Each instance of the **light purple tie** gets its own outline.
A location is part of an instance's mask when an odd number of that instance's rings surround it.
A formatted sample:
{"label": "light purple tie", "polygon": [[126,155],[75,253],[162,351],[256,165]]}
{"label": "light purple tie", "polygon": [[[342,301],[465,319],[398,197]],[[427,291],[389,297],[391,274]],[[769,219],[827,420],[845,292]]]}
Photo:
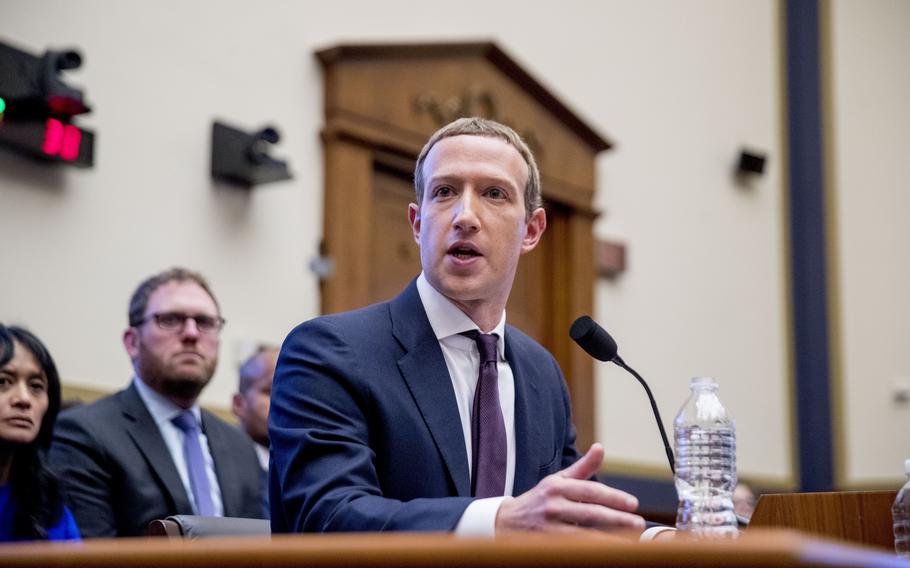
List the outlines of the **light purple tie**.
{"label": "light purple tie", "polygon": [[174,417],[172,421],[184,434],[183,449],[190,480],[190,484],[196,505],[197,515],[213,516],[215,512],[211,494],[211,489],[207,475],[204,457],[199,441],[199,425],[191,412],[187,410]]}
{"label": "light purple tie", "polygon": [[480,498],[500,496],[504,495],[507,457],[507,444],[504,421],[499,397],[497,359],[497,348],[498,336],[494,334],[483,334],[473,330],[461,334],[474,340],[477,345],[480,357],[479,376],[474,396],[471,420],[473,474],[472,475],[472,495]]}

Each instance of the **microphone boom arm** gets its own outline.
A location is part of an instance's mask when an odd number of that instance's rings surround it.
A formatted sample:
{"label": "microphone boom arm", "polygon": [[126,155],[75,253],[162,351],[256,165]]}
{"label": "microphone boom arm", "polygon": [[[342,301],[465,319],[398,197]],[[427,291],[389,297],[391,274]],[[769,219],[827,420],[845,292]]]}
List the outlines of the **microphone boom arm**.
{"label": "microphone boom arm", "polygon": [[649,387],[642,377],[633,369],[625,363],[621,357],[617,354],[612,360],[612,362],[623,368],[635,377],[645,390],[654,413],[671,470],[675,475],[675,459],[655,400]]}

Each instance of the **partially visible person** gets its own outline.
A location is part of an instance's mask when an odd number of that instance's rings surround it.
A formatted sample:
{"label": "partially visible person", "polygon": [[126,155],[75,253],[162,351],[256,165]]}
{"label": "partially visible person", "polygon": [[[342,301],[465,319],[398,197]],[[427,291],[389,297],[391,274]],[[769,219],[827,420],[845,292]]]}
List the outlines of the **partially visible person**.
{"label": "partially visible person", "polygon": [[49,446],[60,405],[60,381],[54,361],[41,341],[27,330],[13,326],[7,328],[0,323],[0,542],[31,540],[80,540],[80,535],[70,511],[65,507],[57,480],[43,463],[44,453]]}
{"label": "partially visible person", "polygon": [[273,378],[279,352],[279,348],[274,346],[260,346],[257,351],[242,363],[239,369],[239,379],[238,392],[233,395],[232,410],[239,420],[243,429],[255,443],[256,452],[261,470],[260,480],[263,492],[263,516],[269,519],[268,484],[269,450],[268,419]]}
{"label": "partially visible person", "polygon": [[736,485],[733,494],[734,513],[748,522],[750,520],[754,511],[757,499],[756,494],[748,483],[741,481]]}
{"label": "partially visible person", "polygon": [[145,536],[149,521],[177,514],[262,518],[262,500],[258,467],[252,442],[241,431],[200,408],[197,399],[213,375],[217,364],[223,320],[218,304],[204,276],[183,268],[173,268],[147,278],[133,291],[128,310],[128,327],[123,334],[123,345],[133,364],[134,376],[128,389],[60,414],[48,463],[58,474],[83,537]]}

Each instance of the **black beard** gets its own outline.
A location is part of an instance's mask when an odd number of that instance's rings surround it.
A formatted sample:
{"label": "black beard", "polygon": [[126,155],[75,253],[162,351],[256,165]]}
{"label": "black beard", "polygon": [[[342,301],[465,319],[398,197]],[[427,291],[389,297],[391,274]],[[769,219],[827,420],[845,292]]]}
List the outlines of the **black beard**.
{"label": "black beard", "polygon": [[209,369],[202,369],[198,375],[175,374],[153,354],[141,347],[139,356],[136,365],[139,375],[143,382],[156,391],[172,400],[176,399],[194,401],[211,379],[214,373],[214,365]]}
{"label": "black beard", "polygon": [[159,377],[159,384],[164,392],[170,397],[191,400],[195,400],[209,381],[211,377],[206,378],[201,382],[193,378],[181,377]]}

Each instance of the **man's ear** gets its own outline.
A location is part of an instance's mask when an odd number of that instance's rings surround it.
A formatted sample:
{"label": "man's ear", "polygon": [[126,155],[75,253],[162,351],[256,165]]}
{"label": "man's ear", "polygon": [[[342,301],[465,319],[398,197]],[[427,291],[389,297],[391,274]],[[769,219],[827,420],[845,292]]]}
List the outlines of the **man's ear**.
{"label": "man's ear", "polygon": [[239,419],[243,419],[245,415],[246,411],[246,407],[244,398],[242,394],[238,392],[233,395],[232,402],[232,411],[235,416]]}
{"label": "man's ear", "polygon": [[122,338],[123,344],[131,360],[135,359],[138,355],[139,351],[139,343],[140,341],[138,329],[134,327],[129,327],[124,332]]}
{"label": "man's ear", "polygon": [[409,204],[408,212],[409,222],[411,226],[414,239],[419,245],[420,239],[420,228],[421,222],[420,205],[413,203]]}
{"label": "man's ear", "polygon": [[526,230],[525,235],[522,240],[521,254],[525,254],[532,251],[537,245],[542,235],[545,231],[547,226],[546,214],[544,208],[537,208],[531,214],[526,226]]}

